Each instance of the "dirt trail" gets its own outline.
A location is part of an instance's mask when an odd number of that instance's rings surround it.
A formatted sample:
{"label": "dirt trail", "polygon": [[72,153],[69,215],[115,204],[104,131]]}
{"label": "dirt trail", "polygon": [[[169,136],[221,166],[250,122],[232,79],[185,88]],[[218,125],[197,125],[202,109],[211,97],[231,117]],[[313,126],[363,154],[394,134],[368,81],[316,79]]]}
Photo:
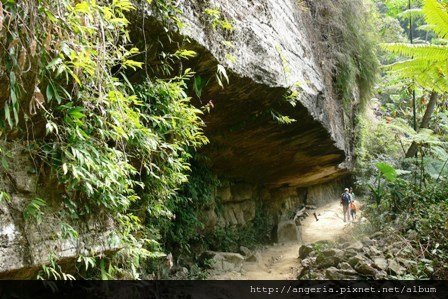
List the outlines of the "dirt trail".
{"label": "dirt trail", "polygon": [[[249,262],[243,263],[243,270],[239,272],[224,273],[214,276],[209,279],[229,279],[252,280],[295,280],[299,271],[298,254],[299,244],[279,244],[266,246],[259,251],[263,261],[259,263]],[[304,244],[315,242],[321,240],[333,240],[345,233],[345,229],[348,227],[348,223],[343,223],[342,208],[337,199],[333,202],[325,205],[317,209],[318,221],[311,215],[302,222],[302,238]]]}

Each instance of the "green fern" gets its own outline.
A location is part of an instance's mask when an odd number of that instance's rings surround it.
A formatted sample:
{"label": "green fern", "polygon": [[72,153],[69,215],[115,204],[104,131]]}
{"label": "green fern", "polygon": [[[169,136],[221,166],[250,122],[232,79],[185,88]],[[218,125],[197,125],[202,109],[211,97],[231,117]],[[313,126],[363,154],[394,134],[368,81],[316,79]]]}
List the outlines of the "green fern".
{"label": "green fern", "polygon": [[448,35],[448,10],[447,6],[440,3],[436,0],[425,0],[423,6],[423,12],[427,23],[433,25],[433,30],[439,37],[443,38]]}
{"label": "green fern", "polygon": [[383,48],[393,53],[398,54],[403,56],[407,56],[415,58],[422,58],[440,61],[447,60],[448,56],[448,47],[439,45],[434,45],[414,44],[416,45],[401,43],[391,43],[389,44],[384,44]]}
{"label": "green fern", "polygon": [[[392,43],[390,44],[383,44],[382,47],[389,52],[410,58],[410,59],[398,62],[385,66],[386,70],[395,73],[398,78],[407,79],[412,79],[415,83],[423,88],[442,93],[448,92],[448,45],[420,44],[415,45],[399,43]],[[448,35],[448,6],[440,3],[436,0],[424,0],[422,10],[427,24],[427,28],[433,31],[442,39]]]}

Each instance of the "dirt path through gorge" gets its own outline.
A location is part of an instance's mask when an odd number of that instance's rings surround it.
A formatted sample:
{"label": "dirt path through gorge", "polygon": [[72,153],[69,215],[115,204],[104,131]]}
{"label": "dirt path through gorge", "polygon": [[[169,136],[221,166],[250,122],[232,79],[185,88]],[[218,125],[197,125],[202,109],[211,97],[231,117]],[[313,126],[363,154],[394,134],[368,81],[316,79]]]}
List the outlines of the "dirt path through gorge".
{"label": "dirt path through gorge", "polygon": [[[243,267],[241,272],[236,272],[224,273],[208,278],[211,279],[228,279],[251,280],[295,280],[297,276],[300,265],[298,259],[298,250],[301,244],[293,243],[288,244],[278,244],[265,246],[259,250],[261,257],[261,262],[256,263],[252,262],[244,262]],[[311,215],[302,221],[302,234],[303,244],[312,243],[321,240],[334,240],[339,236],[347,232],[349,228],[349,223],[344,223],[343,219],[342,210],[338,199],[317,209],[318,221]],[[358,219],[361,217],[358,212]]]}

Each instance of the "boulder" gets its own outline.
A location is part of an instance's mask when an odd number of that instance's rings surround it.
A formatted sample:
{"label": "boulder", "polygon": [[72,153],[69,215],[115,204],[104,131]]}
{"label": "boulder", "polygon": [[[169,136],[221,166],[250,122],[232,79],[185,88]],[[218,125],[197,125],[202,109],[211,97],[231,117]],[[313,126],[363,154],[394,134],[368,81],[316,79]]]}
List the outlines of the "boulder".
{"label": "boulder", "polygon": [[314,249],[313,246],[312,246],[308,244],[303,244],[305,245],[301,245],[299,249],[299,256],[301,259],[305,259]]}
{"label": "boulder", "polygon": [[252,255],[253,254],[251,250],[244,246],[240,246],[240,251],[244,256],[248,257]]}
{"label": "boulder", "polygon": [[365,255],[368,257],[372,257],[373,255],[369,247],[364,247],[363,246],[362,251],[364,254]]}
{"label": "boulder", "polygon": [[225,204],[227,205],[223,205],[223,214],[226,224],[226,226],[237,225],[238,223],[237,219],[236,219],[234,211],[232,206],[234,205],[230,204]]}
{"label": "boulder", "polygon": [[361,217],[360,222],[360,223],[365,224],[370,224],[370,221],[365,217]]}
{"label": "boulder", "polygon": [[203,253],[202,257],[210,260],[212,269],[220,271],[239,271],[241,270],[244,259],[243,255],[236,253],[207,251]]}
{"label": "boulder", "polygon": [[299,242],[301,239],[301,235],[299,230],[292,219],[287,221],[283,221],[278,224],[277,233],[277,242],[280,243]]}

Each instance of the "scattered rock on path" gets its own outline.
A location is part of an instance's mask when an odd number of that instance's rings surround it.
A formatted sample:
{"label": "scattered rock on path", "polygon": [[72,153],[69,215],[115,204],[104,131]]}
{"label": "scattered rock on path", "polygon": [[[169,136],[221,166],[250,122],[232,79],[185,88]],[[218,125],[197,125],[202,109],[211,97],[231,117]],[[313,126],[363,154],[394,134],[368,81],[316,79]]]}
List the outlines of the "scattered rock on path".
{"label": "scattered rock on path", "polygon": [[377,271],[374,277],[374,279],[378,280],[382,280],[387,279],[387,273],[384,271]]}
{"label": "scattered rock on path", "polygon": [[417,262],[415,261],[402,258],[397,258],[397,261],[401,264],[406,268],[411,268],[415,266],[416,266]]}
{"label": "scattered rock on path", "polygon": [[363,237],[362,241],[361,239],[362,244],[367,245],[365,246],[369,246],[376,245],[377,241],[375,240],[371,240],[371,239],[367,237]]}
{"label": "scattered rock on path", "polygon": [[299,249],[299,256],[301,259],[305,259],[314,249],[312,245],[306,244],[302,245],[301,245]]}
{"label": "scattered rock on path", "polygon": [[382,252],[380,250],[379,251],[377,247],[373,246],[369,246],[369,249],[372,255],[378,256],[382,254]]}
{"label": "scattered rock on path", "polygon": [[304,268],[308,268],[313,264],[316,262],[316,257],[308,257],[304,259],[301,262],[301,263]]}
{"label": "scattered rock on path", "polygon": [[350,250],[344,250],[344,260],[347,260],[354,256],[355,256],[359,253],[357,251],[353,249],[348,249]]}
{"label": "scattered rock on path", "polygon": [[301,236],[300,232],[295,223],[292,219],[288,221],[283,221],[278,224],[277,235],[277,242],[280,243],[298,242],[301,240]]}
{"label": "scattered rock on path", "polygon": [[352,266],[348,263],[346,262],[341,262],[338,267],[339,268],[342,270],[353,270]]}
{"label": "scattered rock on path", "polygon": [[342,259],[344,255],[344,252],[342,250],[334,248],[330,248],[332,249],[329,249],[322,251],[322,254],[325,255],[339,257],[337,258]]}
{"label": "scattered rock on path", "polygon": [[400,265],[399,263],[392,259],[389,259],[388,262],[388,270],[393,274],[398,275],[402,275],[405,269],[401,266]]}
{"label": "scattered rock on path", "polygon": [[340,262],[340,258],[338,256],[334,255],[330,255],[322,253],[321,253],[317,255],[316,262],[316,266],[319,268],[323,268],[335,266]]}
{"label": "scattered rock on path", "polygon": [[212,269],[220,271],[239,271],[241,270],[244,259],[243,255],[236,253],[207,251],[203,253],[203,257],[211,260],[211,265]]}
{"label": "scattered rock on path", "polygon": [[362,250],[362,249],[364,246],[361,241],[357,241],[353,243],[349,246],[346,248],[349,249]]}
{"label": "scattered rock on path", "polygon": [[359,263],[353,268],[359,273],[368,276],[373,276],[376,274],[376,270],[366,262],[364,261],[363,261]]}
{"label": "scattered rock on path", "polygon": [[387,270],[388,266],[388,263],[386,259],[382,257],[376,257],[373,259],[374,263],[373,266],[380,270]]}
{"label": "scattered rock on path", "polygon": [[331,268],[326,269],[325,274],[326,278],[330,279],[331,280],[340,280],[344,279],[344,275],[339,272],[339,269],[338,269],[334,267],[329,267]]}
{"label": "scattered rock on path", "polygon": [[366,260],[365,256],[358,254],[352,257],[348,260],[348,263],[354,268],[360,263]]}
{"label": "scattered rock on path", "polygon": [[327,279],[334,280],[351,280],[356,279],[358,278],[355,271],[351,270],[341,270],[334,267],[330,267],[325,270],[325,276]]}

